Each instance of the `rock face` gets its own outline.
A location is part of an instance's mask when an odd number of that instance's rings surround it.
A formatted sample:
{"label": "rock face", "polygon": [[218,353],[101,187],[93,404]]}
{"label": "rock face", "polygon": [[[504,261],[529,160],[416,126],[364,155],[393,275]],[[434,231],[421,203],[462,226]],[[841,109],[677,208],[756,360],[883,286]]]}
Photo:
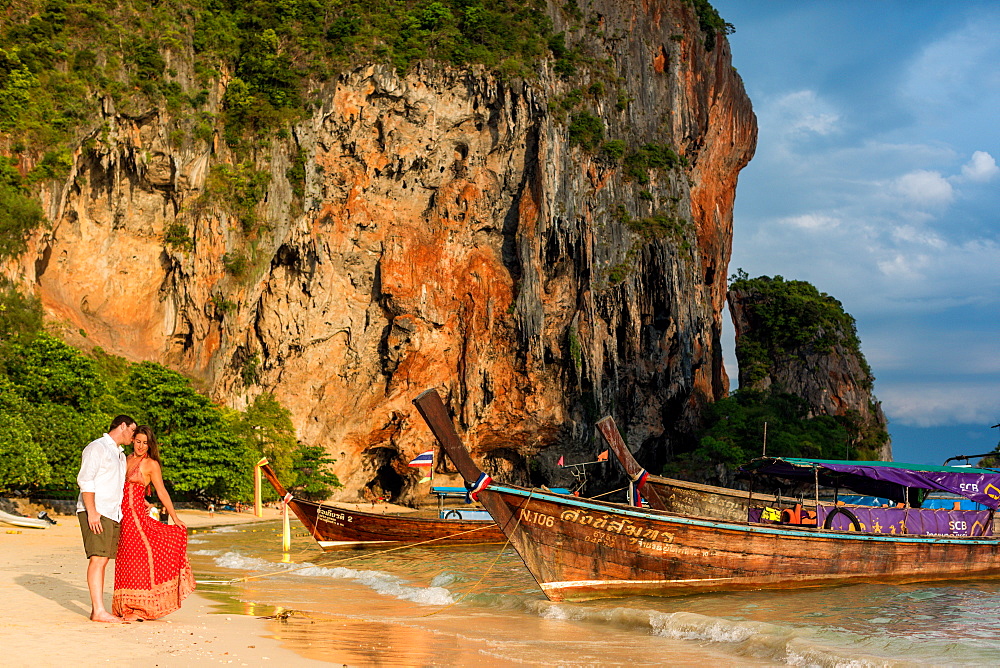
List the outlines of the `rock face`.
{"label": "rock face", "polygon": [[[489,469],[511,480],[565,485],[554,460],[595,454],[593,421],[611,413],[645,460],[664,462],[672,439],[688,432],[702,403],[724,396],[728,388],[719,345],[737,176],[756,148],[756,120],[722,35],[708,51],[693,7],[679,0],[595,0],[583,8],[588,21],[600,27],[585,44],[611,71],[563,80],[542,63],[537,79],[509,81],[480,70],[425,64],[404,76],[380,65],[363,65],[328,84],[311,116],[259,151],[251,165],[239,164],[222,141],[170,138],[170,118],[160,111],[127,116],[107,103],[91,137],[80,145],[68,181],[42,194],[53,227],[37,235],[19,266],[7,269],[34,288],[68,340],[139,360],[156,360],[188,374],[219,401],[241,408],[259,392],[270,391],[291,410],[300,440],[325,446],[336,459],[345,498],[387,493],[398,501],[427,493],[405,462],[434,443],[410,401],[425,388],[438,387],[453,410],[466,442]],[[623,140],[627,153],[649,143],[671,146],[684,160],[676,169],[647,169],[648,181],[627,174],[621,161],[569,141],[570,120],[584,109],[603,120],[605,140]],[[264,173],[270,179],[251,228],[217,190],[218,166]],[[561,118],[555,105],[578,87],[592,92]],[[554,4],[550,10],[557,31],[572,29]],[[210,104],[219,105],[226,80],[213,89]]]}
{"label": "rock face", "polygon": [[785,392],[803,398],[810,408],[811,415],[852,416],[857,427],[857,439],[850,445],[865,457],[892,462],[891,441],[888,437],[886,417],[872,391],[873,377],[865,359],[853,340],[853,331],[825,331],[821,328],[812,339],[790,349],[779,350],[779,346],[769,346],[767,372],[757,377],[747,372],[753,365],[743,358],[741,342],[745,339],[760,341],[772,338],[769,332],[764,331],[768,326],[761,314],[761,300],[770,299],[754,289],[730,289],[728,300],[735,331],[740,372],[739,386],[757,390]]}

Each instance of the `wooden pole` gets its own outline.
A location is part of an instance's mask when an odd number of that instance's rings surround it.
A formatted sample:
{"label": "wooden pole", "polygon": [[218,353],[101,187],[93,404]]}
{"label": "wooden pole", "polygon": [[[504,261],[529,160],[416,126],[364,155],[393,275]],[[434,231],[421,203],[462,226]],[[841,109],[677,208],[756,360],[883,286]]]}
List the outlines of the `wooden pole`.
{"label": "wooden pole", "polygon": [[256,517],[263,517],[262,501],[261,494],[261,467],[268,463],[268,458],[263,458],[254,465],[254,513]]}
{"label": "wooden pole", "polygon": [[286,554],[290,552],[290,528],[288,508],[288,502],[282,501],[282,516],[283,521],[282,542],[282,551]]}

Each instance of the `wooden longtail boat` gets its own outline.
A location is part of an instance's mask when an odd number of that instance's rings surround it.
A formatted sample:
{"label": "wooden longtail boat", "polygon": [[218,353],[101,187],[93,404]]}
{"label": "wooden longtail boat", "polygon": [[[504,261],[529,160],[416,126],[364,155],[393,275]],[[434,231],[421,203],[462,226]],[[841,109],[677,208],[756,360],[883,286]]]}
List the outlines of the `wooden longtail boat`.
{"label": "wooden longtail boat", "polygon": [[280,496],[286,498],[289,507],[323,550],[354,548],[358,549],[379,546],[434,541],[434,544],[455,545],[470,545],[488,543],[504,543],[506,539],[494,522],[456,519],[438,519],[411,517],[404,514],[380,514],[342,508],[294,498],[281,484],[269,464],[261,465],[261,471]]}
{"label": "wooden longtail boat", "polygon": [[[898,583],[1000,576],[1000,540],[993,537],[910,535],[893,535],[699,518],[494,483],[476,465],[460,441],[446,409],[435,390],[427,390],[413,402],[480,501],[503,530],[546,596],[555,601],[638,595],[671,595],[734,589],[787,588],[869,582]],[[1000,487],[993,496],[991,476],[1000,484],[1000,473],[980,471],[976,502],[991,501],[993,509],[1000,498]],[[778,468],[798,466],[790,460],[778,460]],[[899,492],[898,488],[883,490],[890,499]],[[803,467],[819,477],[818,468]]]}
{"label": "wooden longtail boat", "polygon": [[[650,474],[638,464],[624,442],[612,417],[606,417],[596,423],[597,428],[633,483],[644,482],[640,493],[651,508],[689,516],[746,521],[751,500],[760,505],[782,505],[782,499],[774,494],[749,493],[744,491],[681,480]],[[808,510],[815,510],[815,504],[807,501],[803,506]],[[793,501],[790,497],[784,501]]]}

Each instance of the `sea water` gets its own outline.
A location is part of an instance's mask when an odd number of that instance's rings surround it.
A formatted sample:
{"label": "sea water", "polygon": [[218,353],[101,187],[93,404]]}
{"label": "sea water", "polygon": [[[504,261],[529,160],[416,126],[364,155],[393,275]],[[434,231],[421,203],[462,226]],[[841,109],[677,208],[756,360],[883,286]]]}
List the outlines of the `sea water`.
{"label": "sea water", "polygon": [[265,522],[248,527],[226,527],[190,535],[189,554],[202,592],[216,600],[221,611],[288,618],[272,623],[273,634],[302,655],[339,664],[385,666],[470,665],[706,665],[889,666],[928,665],[1000,665],[1000,582],[981,581],[907,585],[860,585],[780,591],[752,591],[663,598],[639,597],[556,604],[546,600],[512,548],[490,545],[457,548],[426,546],[323,553],[298,526],[288,557],[281,553],[280,522]]}

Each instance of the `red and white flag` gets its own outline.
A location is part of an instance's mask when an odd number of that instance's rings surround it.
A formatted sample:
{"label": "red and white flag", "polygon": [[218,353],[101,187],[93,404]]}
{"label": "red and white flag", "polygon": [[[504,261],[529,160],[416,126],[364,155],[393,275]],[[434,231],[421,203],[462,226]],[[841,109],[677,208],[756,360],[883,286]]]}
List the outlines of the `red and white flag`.
{"label": "red and white flag", "polygon": [[429,467],[433,466],[433,459],[434,451],[430,450],[422,453],[409,462],[408,466],[413,467]]}

